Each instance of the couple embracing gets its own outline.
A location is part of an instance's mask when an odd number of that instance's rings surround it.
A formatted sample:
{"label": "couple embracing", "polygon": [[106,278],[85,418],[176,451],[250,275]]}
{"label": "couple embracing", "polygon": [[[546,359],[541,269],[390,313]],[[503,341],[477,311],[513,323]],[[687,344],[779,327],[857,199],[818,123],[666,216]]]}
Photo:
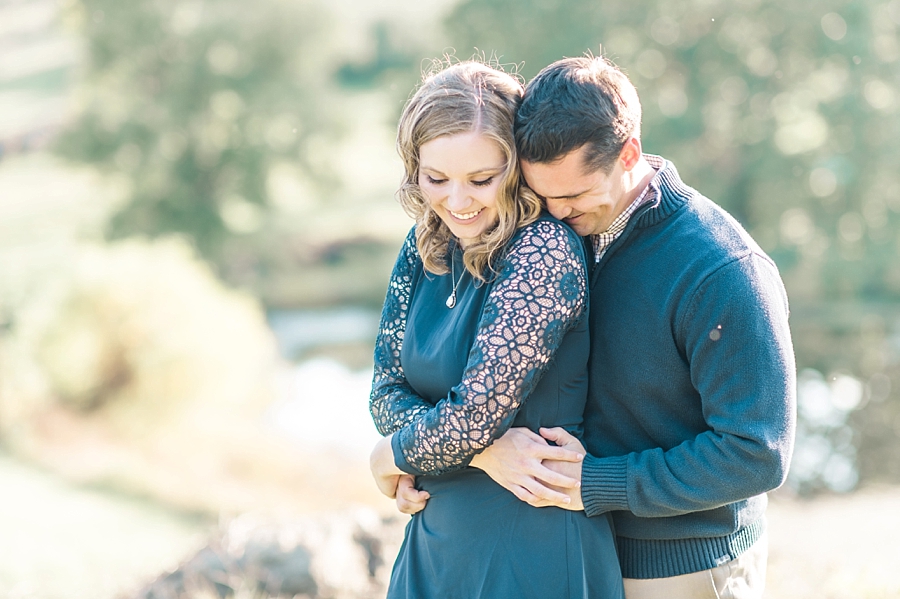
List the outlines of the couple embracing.
{"label": "couple embracing", "polygon": [[370,412],[384,438],[372,451],[371,468],[380,489],[412,516],[391,579],[388,598],[761,598],[766,568],[766,493],[784,482],[792,449],[795,417],[795,372],[785,291],[776,266],[732,217],[683,181],[670,161],[641,151],[639,96],[628,78],[604,57],[563,59],[547,67],[525,87],[501,70],[475,62],[456,63],[428,76],[403,109],[396,143],[406,169],[398,199],[415,221],[392,272],[376,345]]}

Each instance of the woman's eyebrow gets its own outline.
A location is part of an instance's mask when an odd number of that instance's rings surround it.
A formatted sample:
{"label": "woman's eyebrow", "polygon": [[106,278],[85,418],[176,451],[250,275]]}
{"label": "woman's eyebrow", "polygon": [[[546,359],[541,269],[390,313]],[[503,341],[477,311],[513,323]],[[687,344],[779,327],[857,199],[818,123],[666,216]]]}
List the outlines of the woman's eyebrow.
{"label": "woman's eyebrow", "polygon": [[[494,173],[494,174],[502,172],[505,168],[506,164],[495,167],[488,167],[480,169],[467,173],[467,176],[474,176],[482,174]],[[425,165],[421,165],[419,170],[426,170],[442,176],[446,176],[443,172],[436,168]]]}

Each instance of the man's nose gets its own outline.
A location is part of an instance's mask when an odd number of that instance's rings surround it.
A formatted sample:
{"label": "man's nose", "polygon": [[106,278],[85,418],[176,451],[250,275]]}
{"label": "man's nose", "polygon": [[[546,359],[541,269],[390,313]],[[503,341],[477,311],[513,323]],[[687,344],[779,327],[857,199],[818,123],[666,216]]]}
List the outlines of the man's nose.
{"label": "man's nose", "polygon": [[572,208],[563,200],[546,199],[546,205],[548,210],[556,219],[562,220],[571,214]]}

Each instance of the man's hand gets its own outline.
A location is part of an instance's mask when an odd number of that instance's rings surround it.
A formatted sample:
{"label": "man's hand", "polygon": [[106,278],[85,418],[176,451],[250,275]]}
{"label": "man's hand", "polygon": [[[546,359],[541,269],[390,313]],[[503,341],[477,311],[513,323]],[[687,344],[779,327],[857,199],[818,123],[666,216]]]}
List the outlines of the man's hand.
{"label": "man's hand", "polygon": [[[580,507],[580,464],[584,456],[584,449],[577,440],[562,429],[541,429],[549,431],[560,431],[575,441],[578,448],[557,432],[550,433],[565,440],[568,445],[559,447],[548,444],[545,439],[526,428],[512,428],[471,461],[471,465],[484,471],[496,482],[514,494],[519,499],[535,507],[556,506],[569,508],[573,501],[573,494],[577,496],[577,503]],[[556,471],[561,463],[577,464],[577,476]],[[544,460],[550,460],[551,468],[544,464]]]}
{"label": "man's hand", "polygon": [[399,482],[397,487],[396,502],[399,512],[412,515],[424,509],[429,498],[430,494],[426,491],[421,491],[415,488],[415,478],[411,475],[405,474],[399,477]]}
{"label": "man's hand", "polygon": [[383,438],[377,443],[370,456],[370,469],[377,485],[380,491],[388,497],[392,499],[396,497],[399,480],[404,473],[394,464],[393,452],[391,444],[391,435]]}
{"label": "man's hand", "polygon": [[[559,447],[584,455],[585,449],[579,440],[562,428],[558,427],[550,429],[541,428],[540,433],[543,438],[553,442]],[[546,468],[570,478],[580,481],[582,473],[582,461],[573,462],[550,459],[545,459],[542,463]],[[565,487],[554,487],[560,492],[565,494],[570,499],[568,503],[556,505],[565,509],[579,511],[584,509],[581,494],[580,484],[577,488]]]}

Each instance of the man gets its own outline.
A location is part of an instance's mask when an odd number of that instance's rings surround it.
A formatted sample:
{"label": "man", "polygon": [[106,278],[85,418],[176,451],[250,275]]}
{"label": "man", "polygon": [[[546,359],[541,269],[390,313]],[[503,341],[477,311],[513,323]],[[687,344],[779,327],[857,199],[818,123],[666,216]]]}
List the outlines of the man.
{"label": "man", "polygon": [[527,503],[585,510],[589,516],[613,512],[627,599],[762,596],[767,552],[765,529],[766,492],[782,485],[787,472],[795,429],[795,367],[789,330],[787,297],[776,266],[730,215],[681,181],[674,166],[662,158],[641,153],[640,104],[635,89],[625,75],[604,58],[586,57],[560,60],[543,70],[528,86],[515,126],[522,171],[530,187],[545,200],[549,211],[584,236],[592,253],[590,318],[591,342],[589,398],[584,423],[584,448],[565,431],[512,429],[471,462]]}

